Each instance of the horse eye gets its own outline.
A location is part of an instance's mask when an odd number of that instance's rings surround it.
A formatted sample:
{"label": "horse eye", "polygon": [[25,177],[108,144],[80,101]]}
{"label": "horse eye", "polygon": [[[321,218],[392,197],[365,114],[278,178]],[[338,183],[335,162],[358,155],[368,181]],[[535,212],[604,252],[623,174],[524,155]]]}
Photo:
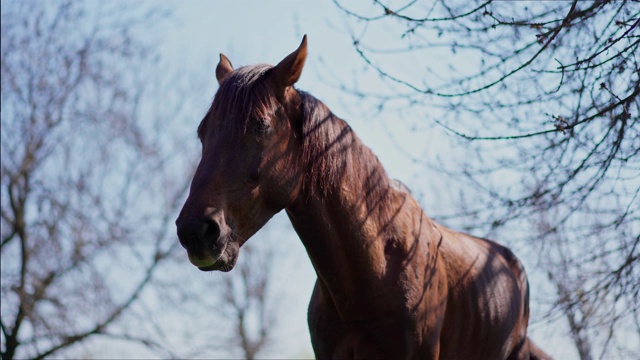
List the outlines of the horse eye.
{"label": "horse eye", "polygon": [[263,135],[267,133],[270,129],[271,127],[268,119],[264,118],[259,118],[254,121],[253,120],[252,128],[252,132],[257,135]]}

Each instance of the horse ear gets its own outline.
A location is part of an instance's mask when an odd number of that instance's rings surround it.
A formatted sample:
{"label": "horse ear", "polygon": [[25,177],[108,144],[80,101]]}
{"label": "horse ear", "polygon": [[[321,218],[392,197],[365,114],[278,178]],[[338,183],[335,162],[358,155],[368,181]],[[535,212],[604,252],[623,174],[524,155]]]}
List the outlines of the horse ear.
{"label": "horse ear", "polygon": [[220,60],[216,68],[216,77],[218,81],[220,85],[224,79],[227,75],[233,71],[233,67],[230,61],[225,55],[221,53],[220,56]]}
{"label": "horse ear", "polygon": [[302,72],[307,55],[307,37],[305,34],[301,43],[297,50],[286,57],[275,66],[272,71],[274,84],[282,88],[285,88],[291,86],[297,82]]}

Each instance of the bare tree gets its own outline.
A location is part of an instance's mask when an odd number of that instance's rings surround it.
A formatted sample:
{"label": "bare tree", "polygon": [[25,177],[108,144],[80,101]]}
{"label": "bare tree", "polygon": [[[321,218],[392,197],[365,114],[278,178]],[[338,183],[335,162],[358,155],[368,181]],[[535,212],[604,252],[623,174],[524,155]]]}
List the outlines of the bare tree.
{"label": "bare tree", "polygon": [[162,344],[147,334],[139,334],[117,326],[117,322],[137,303],[153,281],[158,268],[169,256],[176,245],[172,222],[175,211],[185,193],[187,183],[174,180],[183,178],[171,157],[169,115],[156,117],[165,109],[151,107],[144,101],[157,54],[134,34],[164,16],[160,9],[147,10],[132,4],[97,2],[94,9],[86,3],[67,1],[16,1],[2,4],[1,79],[2,83],[1,252],[1,320],[2,358],[48,358],[90,338],[99,336],[137,342],[154,349],[163,349]]}
{"label": "bare tree", "polygon": [[[188,349],[183,355],[188,358],[201,358],[234,357],[245,359],[256,359],[266,355],[269,349],[277,340],[278,323],[277,318],[280,312],[278,296],[274,283],[278,277],[271,271],[284,254],[279,254],[274,242],[274,226],[267,226],[243,246],[241,255],[235,268],[227,273],[215,273],[209,279],[207,288],[192,289],[188,293],[181,289],[183,298],[175,302],[176,306],[180,306],[183,312],[182,316],[189,321],[194,333],[184,339],[182,344],[188,344]],[[282,223],[275,226],[285,231]],[[195,335],[205,332],[206,336]]]}
{"label": "bare tree", "polygon": [[[597,329],[598,312],[601,301],[598,296],[585,296],[585,285],[587,272],[576,276],[576,272],[582,272],[580,268],[571,264],[571,244],[563,235],[560,229],[550,229],[548,212],[542,211],[538,214],[540,218],[536,224],[541,233],[554,233],[554,247],[546,247],[545,262],[544,266],[547,270],[548,279],[554,286],[556,291],[555,306],[559,309],[558,313],[565,317],[568,323],[571,337],[581,360],[593,360],[593,342],[594,333],[601,329]],[[577,278],[581,282],[575,283]]]}
{"label": "bare tree", "polygon": [[[625,338],[635,324],[637,331],[640,284],[640,184],[640,79],[639,36],[640,7],[636,1],[559,1],[537,2],[501,1],[374,1],[372,5],[353,8],[354,4],[333,0],[347,16],[355,50],[384,86],[371,93],[342,84],[344,91],[370,100],[377,109],[400,109],[403,118],[416,119],[410,126],[452,134],[451,145],[466,149],[462,155],[450,154],[438,164],[424,162],[420,155],[414,161],[446,175],[459,186],[464,211],[456,214],[439,214],[441,219],[466,225],[468,229],[491,236],[500,234],[553,256],[544,264],[556,289],[556,305],[551,310],[567,317],[578,351],[583,358],[606,357],[612,351],[636,356],[640,350]],[[553,214],[540,224],[539,212]]]}
{"label": "bare tree", "polygon": [[235,276],[221,277],[223,296],[217,309],[220,315],[229,318],[235,331],[230,332],[229,343],[234,344],[241,352],[242,357],[246,359],[256,359],[258,354],[265,350],[273,333],[275,322],[275,314],[270,303],[268,287],[271,279],[270,268],[272,256],[272,251],[255,251],[251,244],[243,248],[243,259],[236,270]]}

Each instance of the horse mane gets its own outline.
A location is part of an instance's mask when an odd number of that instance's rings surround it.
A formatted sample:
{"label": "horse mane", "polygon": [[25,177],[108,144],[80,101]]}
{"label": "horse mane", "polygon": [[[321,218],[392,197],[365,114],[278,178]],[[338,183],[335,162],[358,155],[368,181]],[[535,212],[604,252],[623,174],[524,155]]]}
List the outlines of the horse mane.
{"label": "horse mane", "polygon": [[390,182],[385,170],[379,160],[368,147],[363,144],[352,129],[345,121],[334,115],[328,107],[318,99],[303,91],[297,90],[301,98],[302,122],[303,163],[305,167],[306,187],[310,194],[315,193],[325,197],[347,181],[355,196],[366,201],[369,209],[377,206],[389,191]]}

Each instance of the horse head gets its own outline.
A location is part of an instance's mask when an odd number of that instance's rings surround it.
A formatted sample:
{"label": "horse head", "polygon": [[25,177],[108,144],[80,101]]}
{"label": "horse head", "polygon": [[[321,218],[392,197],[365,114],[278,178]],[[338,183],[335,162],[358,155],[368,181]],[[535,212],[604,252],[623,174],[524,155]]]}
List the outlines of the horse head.
{"label": "horse head", "polygon": [[302,176],[301,161],[300,96],[293,87],[301,75],[307,53],[306,34],[299,47],[275,66],[255,65],[234,69],[228,58],[221,53],[216,72],[219,88],[209,110],[198,127],[198,136],[202,145],[202,156],[192,180],[189,195],[176,221],[177,233],[181,244],[187,251],[191,263],[204,271],[218,270],[230,271],[236,263],[240,247],[274,215],[293,202],[300,192]]}

